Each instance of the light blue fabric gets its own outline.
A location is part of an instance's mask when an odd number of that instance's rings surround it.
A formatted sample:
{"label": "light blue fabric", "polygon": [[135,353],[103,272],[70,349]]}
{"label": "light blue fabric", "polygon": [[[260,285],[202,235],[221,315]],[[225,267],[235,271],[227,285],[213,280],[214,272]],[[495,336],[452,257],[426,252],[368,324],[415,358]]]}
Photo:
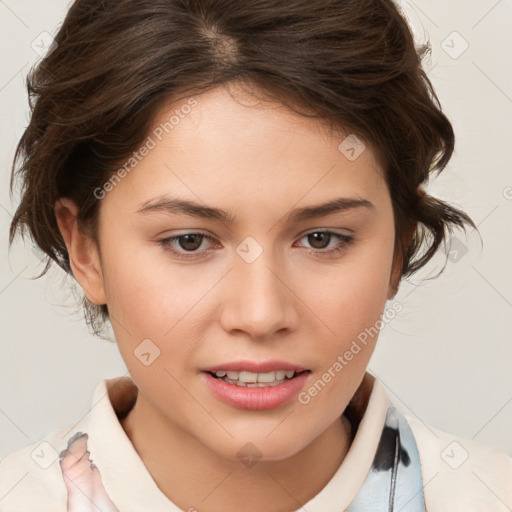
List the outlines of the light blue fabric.
{"label": "light blue fabric", "polygon": [[360,490],[346,512],[426,512],[420,460],[416,442],[406,418],[391,404],[387,411],[385,423],[375,458],[371,468]]}

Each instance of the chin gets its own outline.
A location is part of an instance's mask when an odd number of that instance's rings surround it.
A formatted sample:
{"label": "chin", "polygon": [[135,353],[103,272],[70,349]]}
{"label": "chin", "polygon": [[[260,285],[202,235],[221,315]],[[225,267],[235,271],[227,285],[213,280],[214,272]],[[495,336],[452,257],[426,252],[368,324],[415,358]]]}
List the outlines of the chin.
{"label": "chin", "polygon": [[269,435],[270,430],[259,435],[249,436],[247,434],[239,437],[231,438],[221,445],[214,443],[210,448],[220,456],[225,459],[235,462],[240,462],[248,467],[252,467],[258,462],[268,462],[285,460],[293,456],[304,448],[307,443],[303,443],[302,440],[295,439],[293,435],[289,435],[284,431],[278,434],[277,430]]}

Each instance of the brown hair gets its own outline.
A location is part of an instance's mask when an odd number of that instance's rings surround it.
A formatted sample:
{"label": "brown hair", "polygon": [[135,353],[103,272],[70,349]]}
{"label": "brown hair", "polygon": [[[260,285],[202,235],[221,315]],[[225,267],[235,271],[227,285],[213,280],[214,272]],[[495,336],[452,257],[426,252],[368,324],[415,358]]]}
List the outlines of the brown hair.
{"label": "brown hair", "polygon": [[[401,276],[409,276],[428,262],[454,226],[475,225],[468,215],[445,202],[417,190],[419,185],[427,183],[431,173],[443,171],[454,150],[454,133],[420,61],[430,49],[428,43],[416,49],[408,24],[391,0],[180,0],[75,0],[56,36],[56,46],[26,78],[32,116],[16,150],[10,189],[12,194],[16,163],[22,162],[17,172],[22,177],[22,197],[10,227],[10,245],[18,229],[28,229],[34,242],[49,257],[41,277],[54,261],[70,275],[69,255],[55,218],[54,206],[59,197],[70,197],[79,207],[78,225],[96,241],[99,201],[93,193],[143,141],[159,108],[171,99],[202,92],[232,81],[254,85],[293,109],[299,105],[323,120],[355,135],[375,150],[383,166],[392,201],[395,221],[395,255],[402,259]],[[87,323],[97,329],[108,317],[107,305],[97,306],[82,298]]]}

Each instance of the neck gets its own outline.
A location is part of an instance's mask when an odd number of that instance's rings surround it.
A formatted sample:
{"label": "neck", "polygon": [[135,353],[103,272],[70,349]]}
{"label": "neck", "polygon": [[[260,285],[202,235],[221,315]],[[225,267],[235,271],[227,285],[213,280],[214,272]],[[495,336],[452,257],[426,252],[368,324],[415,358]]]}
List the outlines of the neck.
{"label": "neck", "polygon": [[158,487],[166,497],[182,510],[200,510],[206,512],[225,512],[227,503],[230,510],[282,512],[297,510],[322,490],[335,473],[346,456],[352,439],[351,424],[344,415],[339,418],[306,447],[287,459],[275,461],[259,461],[253,465],[245,465],[237,461],[224,459],[159,413],[139,390],[135,405],[121,423],[125,431]]}

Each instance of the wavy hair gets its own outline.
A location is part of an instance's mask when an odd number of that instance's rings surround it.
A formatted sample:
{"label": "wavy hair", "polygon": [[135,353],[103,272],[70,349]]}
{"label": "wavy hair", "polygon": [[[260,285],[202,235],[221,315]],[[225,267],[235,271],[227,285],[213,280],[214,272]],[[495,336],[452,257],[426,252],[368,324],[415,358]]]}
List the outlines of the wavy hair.
{"label": "wavy hair", "polygon": [[[409,276],[427,263],[454,227],[476,226],[467,214],[447,203],[426,194],[420,185],[427,183],[431,174],[443,171],[454,150],[454,133],[421,62],[430,47],[428,43],[416,49],[411,31],[399,8],[390,0],[175,0],[75,0],[55,37],[56,47],[30,71],[27,80],[31,117],[16,149],[11,178],[11,195],[16,176],[21,180],[21,200],[10,226],[9,245],[18,231],[27,232],[47,257],[45,273],[53,261],[71,275],[68,251],[55,219],[54,206],[59,197],[70,197],[79,207],[78,225],[97,242],[99,202],[93,191],[102,185],[143,141],[158,110],[172,99],[200,93],[232,81],[248,83],[306,116],[314,116],[353,134],[372,147],[382,163],[393,206],[395,226],[395,255],[401,259],[401,277]],[[108,306],[92,304],[83,296],[84,314],[95,335],[108,317]]]}

